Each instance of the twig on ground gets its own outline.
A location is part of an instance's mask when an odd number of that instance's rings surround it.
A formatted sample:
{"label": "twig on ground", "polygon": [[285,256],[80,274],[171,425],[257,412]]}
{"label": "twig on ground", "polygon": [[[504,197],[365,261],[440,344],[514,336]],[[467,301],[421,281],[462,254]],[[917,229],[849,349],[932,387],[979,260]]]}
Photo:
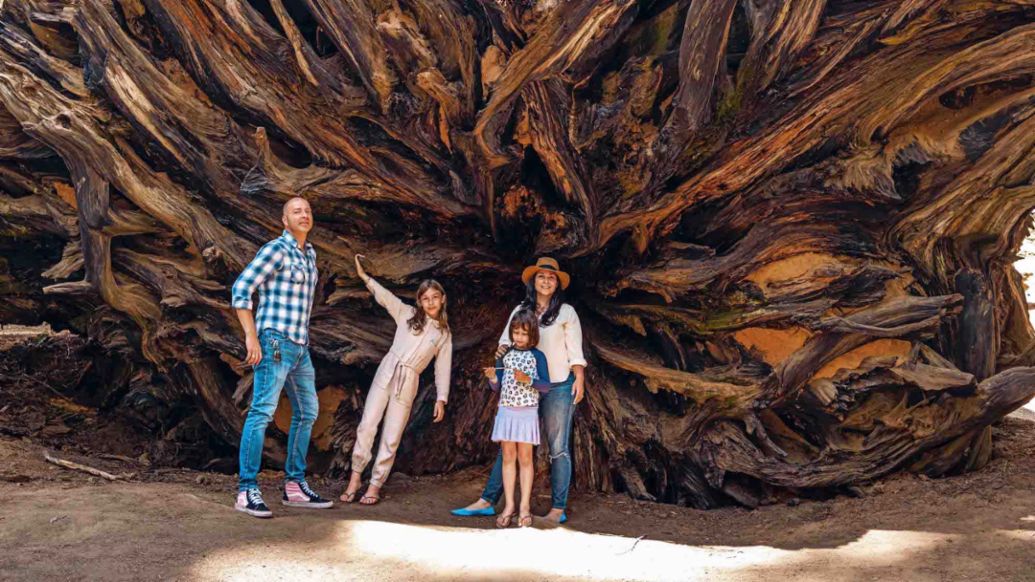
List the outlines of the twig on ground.
{"label": "twig on ground", "polygon": [[642,535],[637,537],[631,547],[624,551],[615,555],[621,555],[632,552],[641,540],[643,540],[647,535]]}
{"label": "twig on ground", "polygon": [[52,456],[49,452],[45,452],[44,455],[45,460],[51,463],[65,468],[84,472],[113,481],[123,479],[121,477],[96,468]]}

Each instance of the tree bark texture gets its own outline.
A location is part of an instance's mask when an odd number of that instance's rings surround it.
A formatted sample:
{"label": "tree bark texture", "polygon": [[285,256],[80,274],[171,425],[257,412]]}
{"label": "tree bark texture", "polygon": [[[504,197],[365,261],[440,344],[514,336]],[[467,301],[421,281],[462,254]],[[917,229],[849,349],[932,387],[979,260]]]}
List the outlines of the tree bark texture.
{"label": "tree bark texture", "polygon": [[[937,476],[981,467],[991,456],[990,424],[1035,395],[1035,339],[1014,261],[1035,205],[1035,4],[1029,0],[794,0],[10,0],[0,4],[0,321],[70,327],[119,361],[103,403],[140,419],[162,439],[193,418],[230,446],[237,441],[251,390],[241,332],[229,307],[229,285],[261,244],[280,233],[279,207],[289,195],[306,195],[314,208],[321,280],[311,325],[322,411],[314,435],[314,466],[321,471],[345,471],[366,388],[394,330],[355,277],[350,261],[357,251],[371,258],[372,274],[406,297],[429,275],[445,283],[457,347],[448,421],[430,424],[434,390],[422,389],[397,464],[405,472],[443,472],[486,461],[496,452],[488,437],[496,403],[477,381],[510,309],[521,297],[517,273],[538,255],[555,255],[574,276],[569,298],[582,317],[590,360],[588,394],[577,415],[573,438],[576,487],[702,507],[770,502],[783,496],[831,493],[905,468]],[[282,457],[279,433],[270,431],[270,461]]]}

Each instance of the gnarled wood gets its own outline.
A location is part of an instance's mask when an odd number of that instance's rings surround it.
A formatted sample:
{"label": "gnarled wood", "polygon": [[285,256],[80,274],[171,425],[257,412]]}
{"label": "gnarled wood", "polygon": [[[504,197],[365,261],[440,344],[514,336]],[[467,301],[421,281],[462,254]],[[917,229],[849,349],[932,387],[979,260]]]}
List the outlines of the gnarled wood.
{"label": "gnarled wood", "polygon": [[[509,310],[519,300],[518,273],[536,254],[554,254],[574,276],[569,298],[584,322],[590,382],[573,434],[577,486],[702,507],[767,503],[787,494],[822,494],[906,468],[937,476],[982,467],[992,451],[989,425],[1035,393],[1035,340],[1019,275],[1011,267],[1035,208],[1035,8],[1028,2],[943,0],[657,1],[257,0],[7,0],[0,13],[0,322],[51,323],[77,332],[109,353],[107,406],[155,432],[168,461],[186,440],[235,446],[251,387],[239,328],[229,308],[228,287],[257,247],[280,231],[278,209],[287,195],[304,194],[315,208],[321,280],[311,322],[323,408],[313,458],[316,471],[345,472],[365,390],[391,335],[387,320],[354,277],[352,255],[364,252],[385,284],[406,296],[427,276],[445,282],[457,353],[448,421],[431,425],[432,392],[419,394],[398,461],[403,472],[447,471],[488,460],[495,452],[488,436],[495,403],[478,378]],[[206,443],[178,458],[197,465]],[[283,448],[267,448],[270,461],[283,460]]]}

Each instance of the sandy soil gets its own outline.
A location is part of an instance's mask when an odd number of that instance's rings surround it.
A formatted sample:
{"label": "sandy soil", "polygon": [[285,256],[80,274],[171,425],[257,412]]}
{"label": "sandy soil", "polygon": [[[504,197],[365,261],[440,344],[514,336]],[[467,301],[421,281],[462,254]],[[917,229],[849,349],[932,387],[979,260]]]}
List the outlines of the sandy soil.
{"label": "sandy soil", "polygon": [[[986,469],[970,475],[933,481],[904,474],[865,488],[865,497],[765,507],[752,511],[734,508],[706,511],[632,501],[624,496],[575,495],[569,525],[557,528],[495,530],[489,518],[455,518],[447,510],[477,497],[485,472],[474,470],[447,477],[393,477],[384,502],[377,507],[340,506],[324,511],[285,509],[274,503],[274,520],[256,520],[232,510],[233,476],[182,470],[150,470],[126,460],[90,459],[93,464],[118,474],[135,473],[128,481],[110,482],[44,463],[40,446],[26,439],[0,438],[0,578],[7,580],[272,580],[303,579],[419,580],[460,579],[741,580],[822,580],[826,582],[866,580],[1035,580],[1032,555],[1035,545],[1035,422],[1011,416],[996,428],[996,457]],[[278,475],[262,475],[267,500],[278,500]],[[340,492],[341,483],[315,482],[327,494]]]}

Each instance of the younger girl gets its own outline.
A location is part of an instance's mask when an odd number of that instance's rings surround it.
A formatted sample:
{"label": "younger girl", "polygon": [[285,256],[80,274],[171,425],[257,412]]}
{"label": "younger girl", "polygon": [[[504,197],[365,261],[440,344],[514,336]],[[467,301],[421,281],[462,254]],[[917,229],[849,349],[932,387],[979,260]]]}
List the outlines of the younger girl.
{"label": "younger girl", "polygon": [[380,445],[368,488],[359,502],[364,505],[375,505],[380,499],[380,492],[389,474],[418,389],[419,376],[434,357],[437,398],[434,410],[434,422],[439,422],[444,418],[449,389],[452,348],[452,341],[446,314],[446,296],[441,285],[432,279],[420,283],[416,296],[416,308],[405,304],[366,273],[360,262],[362,255],[355,255],[356,271],[376,300],[395,319],[396,329],[393,344],[380,363],[367,396],[352,455],[352,474],[346,490],[340,498],[346,503],[353,503],[361,484],[361,475],[371,458],[373,442],[380,423],[384,420]]}
{"label": "younger girl", "polygon": [[539,390],[549,391],[550,387],[547,362],[544,354],[535,348],[539,340],[539,328],[537,316],[530,310],[521,310],[514,315],[508,332],[513,346],[496,362],[496,368],[486,368],[484,372],[492,388],[500,390],[499,406],[492,434],[492,441],[501,443],[502,455],[502,472],[505,496],[505,508],[495,522],[499,528],[509,527],[514,514],[514,498],[516,475],[515,461],[520,464],[521,497],[519,527],[528,527],[532,525],[530,502],[533,477],[533,446],[540,443],[538,408]]}

